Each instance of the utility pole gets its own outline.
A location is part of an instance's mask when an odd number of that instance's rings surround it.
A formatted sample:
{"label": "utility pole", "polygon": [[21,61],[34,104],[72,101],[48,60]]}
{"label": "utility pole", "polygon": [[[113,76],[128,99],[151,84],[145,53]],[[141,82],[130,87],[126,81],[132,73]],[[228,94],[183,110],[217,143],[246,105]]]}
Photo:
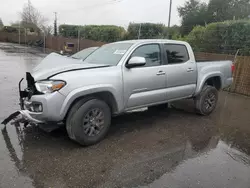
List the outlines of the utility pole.
{"label": "utility pole", "polygon": [[171,22],[171,18],[172,6],[172,0],[170,0],[169,14],[168,27],[169,29],[170,27]]}
{"label": "utility pole", "polygon": [[138,41],[140,39],[141,31],[141,22],[140,25],[138,33]]}
{"label": "utility pole", "polygon": [[168,39],[170,39],[170,35],[169,31],[171,24],[171,20],[172,6],[172,0],[170,0],[169,13],[168,27]]}
{"label": "utility pole", "polygon": [[57,12],[54,12],[55,16],[54,25],[54,36],[57,36]]}

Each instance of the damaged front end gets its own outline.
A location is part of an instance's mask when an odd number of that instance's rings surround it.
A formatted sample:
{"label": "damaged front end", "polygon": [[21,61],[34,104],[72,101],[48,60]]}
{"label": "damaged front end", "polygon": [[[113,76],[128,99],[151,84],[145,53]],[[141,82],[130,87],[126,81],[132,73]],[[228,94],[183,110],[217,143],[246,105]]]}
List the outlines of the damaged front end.
{"label": "damaged front end", "polygon": [[17,111],[12,114],[1,123],[2,124],[6,125],[7,124],[12,120],[14,120],[14,124],[23,123],[25,127],[29,124],[41,124],[44,122],[33,117],[31,116],[37,116],[35,115],[41,111],[42,111],[42,105],[38,103],[39,104],[35,104],[31,102],[29,102],[30,98],[34,95],[36,95],[43,94],[38,91],[37,90],[35,86],[35,81],[31,74],[28,72],[26,72],[27,88],[24,90],[21,89],[21,86],[22,82],[24,79],[22,78],[19,83],[19,103],[21,110],[19,111]]}

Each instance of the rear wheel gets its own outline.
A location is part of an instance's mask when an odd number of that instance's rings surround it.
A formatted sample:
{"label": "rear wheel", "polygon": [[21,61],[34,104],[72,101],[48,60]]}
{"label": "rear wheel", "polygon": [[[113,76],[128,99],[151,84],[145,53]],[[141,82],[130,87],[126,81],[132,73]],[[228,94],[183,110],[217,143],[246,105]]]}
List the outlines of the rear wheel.
{"label": "rear wheel", "polygon": [[90,99],[86,101],[86,99],[81,101],[80,101],[73,106],[70,111],[66,121],[66,126],[69,137],[80,144],[86,146],[95,144],[101,141],[106,135],[109,129],[111,122],[111,112],[109,107],[104,101],[97,99]]}
{"label": "rear wheel", "polygon": [[201,114],[202,115],[208,115],[212,113],[216,107],[218,99],[218,90],[214,87],[207,85],[202,89],[202,91],[195,99],[195,104],[197,113]]}

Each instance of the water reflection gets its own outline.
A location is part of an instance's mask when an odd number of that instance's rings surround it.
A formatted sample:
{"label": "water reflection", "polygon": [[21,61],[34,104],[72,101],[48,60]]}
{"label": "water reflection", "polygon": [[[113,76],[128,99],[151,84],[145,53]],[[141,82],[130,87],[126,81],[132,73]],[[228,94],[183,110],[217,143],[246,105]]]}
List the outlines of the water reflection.
{"label": "water reflection", "polygon": [[[176,188],[183,187],[206,187],[208,188],[213,187],[218,188],[225,187],[229,188],[242,187],[248,188],[250,184],[249,175],[250,171],[249,164],[249,157],[242,153],[237,150],[233,149],[229,147],[224,142],[220,141],[215,149],[210,151],[206,155],[202,155],[198,158],[190,158],[183,162],[179,165],[172,171],[170,173],[166,173],[156,180],[146,186],[140,186],[143,187],[167,187],[171,185],[170,187]],[[242,157],[248,160],[247,166],[245,162],[241,161]]]}
{"label": "water reflection", "polygon": [[[208,161],[215,164],[223,164],[227,160],[227,167],[232,168],[230,160],[239,162],[238,166],[249,166],[249,160],[248,153],[241,153],[250,147],[245,137],[238,135],[240,131],[235,132],[229,128],[222,125],[216,125],[213,117],[201,117],[184,110],[173,109],[168,112],[158,112],[140,111],[124,115],[115,119],[109,137],[101,143],[95,146],[87,148],[82,148],[68,139],[65,131],[61,130],[48,134],[34,127],[29,127],[23,131],[16,127],[16,131],[23,154],[22,160],[18,158],[9,136],[5,130],[2,130],[3,137],[11,158],[15,163],[16,168],[20,171],[30,175],[34,181],[35,186],[45,185],[50,186],[78,186],[80,182],[87,182],[85,185],[99,187],[112,187],[117,185],[127,187],[142,185],[159,185],[155,182],[162,181],[162,176],[167,176],[168,182],[171,174],[188,173],[190,179],[194,178],[197,171],[190,173],[190,163],[196,166],[194,170],[198,169],[199,173],[203,174],[209,165]],[[224,173],[227,177],[232,174],[225,174],[224,167],[215,173]],[[75,171],[79,171],[80,175],[75,175]],[[183,119],[190,123],[184,124]],[[71,179],[64,178],[65,174]],[[93,183],[93,176],[97,182]],[[185,107],[189,105],[183,103]],[[90,181],[89,174],[92,175]],[[190,124],[193,120],[194,124]],[[250,136],[250,132],[246,134]],[[149,132],[153,130],[156,132]]]}
{"label": "water reflection", "polygon": [[[85,171],[82,169],[80,170],[77,164],[82,163],[88,170],[88,174],[96,174],[97,181],[101,177],[95,173],[103,171],[103,176],[113,181],[104,182],[103,187],[116,185],[116,184],[125,186],[138,185],[146,176],[149,179],[144,182],[147,184],[158,178],[167,172],[171,171],[184,161],[191,158],[195,158],[217,147],[219,139],[217,135],[216,127],[210,125],[198,126],[197,125],[185,127],[181,131],[178,127],[169,127],[170,135],[165,135],[170,138],[152,140],[153,143],[147,143],[141,148],[140,143],[136,144],[132,147],[127,147],[131,145],[129,140],[125,143],[112,143],[112,139],[117,139],[117,134],[121,137],[125,136],[132,129],[133,132],[150,119],[156,115],[151,112],[145,111],[143,112],[138,112],[122,116],[114,120],[116,123],[121,122],[121,124],[112,127],[111,142],[107,140],[102,143],[98,146],[87,148],[82,148],[68,140],[66,132],[60,130],[51,134],[45,133],[34,127],[30,127],[21,132],[17,127],[17,134],[20,140],[20,145],[23,149],[23,157],[21,160],[16,156],[14,147],[13,147],[7,132],[3,130],[2,132],[6,146],[9,150],[10,156],[15,163],[17,169],[21,171],[24,167],[27,173],[34,179],[35,185],[47,184],[48,186],[55,185],[54,182],[62,181],[64,185],[70,185],[72,181],[80,181],[78,176],[75,176],[75,170]],[[173,111],[170,115],[166,117],[166,113],[161,114],[156,116],[162,121],[175,115],[180,116],[182,112]],[[75,156],[71,156],[73,151],[81,150],[85,153],[80,153],[81,159]],[[65,172],[72,178],[62,180]],[[129,126],[131,121],[134,121],[135,116],[137,120],[133,127]],[[69,172],[65,168],[65,166],[72,165]],[[119,149],[123,150],[117,153],[110,151]],[[107,149],[107,144],[112,144],[112,148]],[[104,156],[105,160],[104,164],[99,164],[103,159]],[[83,176],[84,181],[88,181],[88,177]],[[118,179],[116,178],[117,174],[122,174]],[[125,135],[121,135],[121,128]],[[150,128],[145,125],[145,129]],[[93,159],[92,155],[96,156]],[[144,141],[143,139],[138,141]]]}

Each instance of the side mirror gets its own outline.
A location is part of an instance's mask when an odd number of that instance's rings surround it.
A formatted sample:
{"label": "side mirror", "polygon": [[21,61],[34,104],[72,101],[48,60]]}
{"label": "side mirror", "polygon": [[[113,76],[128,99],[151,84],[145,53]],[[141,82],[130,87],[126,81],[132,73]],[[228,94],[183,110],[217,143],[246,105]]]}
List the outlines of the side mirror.
{"label": "side mirror", "polygon": [[128,62],[126,65],[127,68],[130,68],[144,66],[146,63],[146,59],[143,57],[132,57]]}

